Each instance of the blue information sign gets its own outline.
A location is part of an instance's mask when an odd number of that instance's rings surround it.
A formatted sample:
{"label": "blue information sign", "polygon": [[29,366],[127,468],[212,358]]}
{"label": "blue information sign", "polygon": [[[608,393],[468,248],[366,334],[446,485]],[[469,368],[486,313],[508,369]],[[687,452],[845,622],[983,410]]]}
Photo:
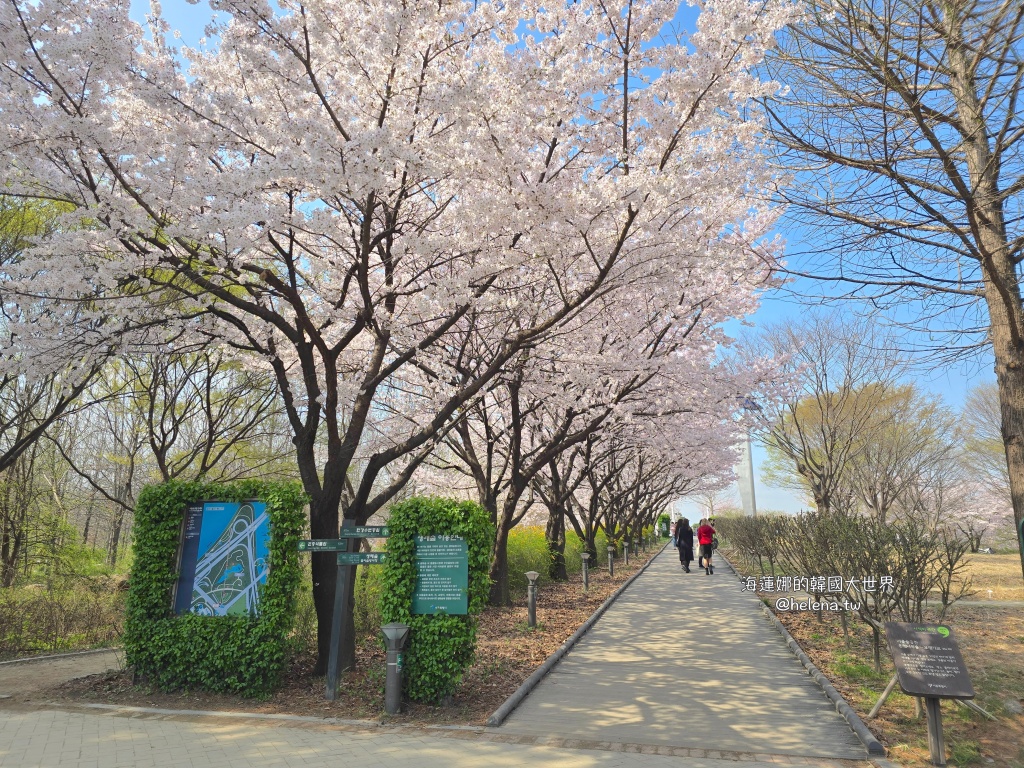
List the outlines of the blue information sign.
{"label": "blue information sign", "polygon": [[255,613],[258,609],[259,587],[265,583],[269,570],[268,565],[270,526],[265,503],[259,501],[233,502],[204,501],[190,504],[186,507],[178,574],[172,607],[177,615],[190,612],[204,615],[239,615]]}

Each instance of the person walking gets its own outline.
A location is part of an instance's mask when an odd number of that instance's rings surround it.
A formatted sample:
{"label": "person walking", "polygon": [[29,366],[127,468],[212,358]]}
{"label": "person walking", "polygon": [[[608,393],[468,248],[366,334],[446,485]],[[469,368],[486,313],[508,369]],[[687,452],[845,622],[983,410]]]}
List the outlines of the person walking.
{"label": "person walking", "polygon": [[[699,546],[699,541],[698,544],[698,564],[701,569],[705,569],[703,554]],[[702,518],[698,524],[698,528],[707,524],[707,518]],[[694,529],[695,532],[698,529]]]}
{"label": "person walking", "polygon": [[675,530],[675,544],[678,548],[680,561],[683,568],[686,573],[690,573],[689,564],[693,558],[693,538],[694,534],[687,518],[684,517],[677,522]]}
{"label": "person walking", "polygon": [[716,531],[709,523],[707,519],[703,519],[697,530],[697,536],[700,549],[701,558],[704,565],[706,575],[712,575],[713,571],[712,560],[713,544]]}

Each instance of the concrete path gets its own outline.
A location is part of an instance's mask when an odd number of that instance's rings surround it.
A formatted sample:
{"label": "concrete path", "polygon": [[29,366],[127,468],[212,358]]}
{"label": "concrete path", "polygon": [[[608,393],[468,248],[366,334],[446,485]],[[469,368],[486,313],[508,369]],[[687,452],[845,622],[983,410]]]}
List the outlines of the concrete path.
{"label": "concrete path", "polygon": [[505,722],[501,732],[536,735],[570,735],[577,739],[717,750],[729,758],[757,754],[777,754],[866,760],[865,747],[763,616],[756,596],[742,592],[736,575],[721,562],[711,577],[692,566],[690,575],[681,570],[675,548],[669,547],[651,564]]}
{"label": "concrete path", "polygon": [[0,662],[0,697],[17,697],[50,687],[72,679],[105,672],[111,669],[121,669],[123,660],[123,653],[119,649],[109,650],[26,659],[8,662]]}
{"label": "concrete path", "polygon": [[524,743],[492,729],[456,730],[371,728],[292,720],[217,717],[123,711],[97,714],[88,711],[44,710],[26,712],[0,708],[0,765],[4,768],[271,768],[524,768],[763,768],[801,767],[836,768],[840,763],[807,759],[775,758],[729,761],[696,756],[680,757],[678,752],[666,747],[586,749],[558,747],[523,738]]}

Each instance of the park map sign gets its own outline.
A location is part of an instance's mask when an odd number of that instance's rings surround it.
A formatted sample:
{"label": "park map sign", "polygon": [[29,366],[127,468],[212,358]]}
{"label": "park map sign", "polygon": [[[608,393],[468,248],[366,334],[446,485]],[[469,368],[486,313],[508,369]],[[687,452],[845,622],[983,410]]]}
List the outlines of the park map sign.
{"label": "park map sign", "polygon": [[464,615],[468,613],[468,549],[466,540],[461,537],[445,535],[419,536],[415,537],[416,549],[417,580],[412,602],[412,614],[439,614]]}
{"label": "park map sign", "polygon": [[189,504],[186,508],[173,606],[175,614],[193,613],[210,616],[255,614],[258,609],[259,587],[265,583],[269,570],[268,564],[270,525],[265,503],[260,501],[230,502],[205,501]]}

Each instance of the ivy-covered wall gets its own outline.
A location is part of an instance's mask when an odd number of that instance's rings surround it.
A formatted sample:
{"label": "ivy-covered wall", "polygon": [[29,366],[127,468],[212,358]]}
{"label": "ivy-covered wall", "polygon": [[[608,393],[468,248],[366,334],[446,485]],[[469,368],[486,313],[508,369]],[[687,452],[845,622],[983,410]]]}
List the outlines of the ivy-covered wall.
{"label": "ivy-covered wall", "polygon": [[[296,592],[301,580],[297,543],[303,529],[306,497],[298,483],[263,482],[254,480],[223,484],[174,482],[146,487],[139,496],[134,523],[134,558],[127,599],[124,645],[127,664],[159,689],[197,689],[259,697],[267,695],[277,685],[285,665],[296,606]],[[172,589],[177,576],[176,561],[186,505],[203,500],[239,502],[253,498],[265,502],[271,526],[268,579],[261,590],[258,615],[209,617],[192,614],[172,615]]]}
{"label": "ivy-covered wall", "polygon": [[[494,532],[486,510],[472,502],[441,498],[415,497],[392,506],[388,523],[387,560],[384,566],[381,610],[383,623],[400,622],[410,625],[410,636],[403,657],[403,686],[407,696],[415,701],[436,702],[455,692],[465,670],[473,662],[476,636],[476,617],[486,605],[490,587],[489,575],[490,553]],[[468,559],[468,615],[412,615],[411,608],[416,582],[415,537],[444,534],[463,537],[467,541]]]}

